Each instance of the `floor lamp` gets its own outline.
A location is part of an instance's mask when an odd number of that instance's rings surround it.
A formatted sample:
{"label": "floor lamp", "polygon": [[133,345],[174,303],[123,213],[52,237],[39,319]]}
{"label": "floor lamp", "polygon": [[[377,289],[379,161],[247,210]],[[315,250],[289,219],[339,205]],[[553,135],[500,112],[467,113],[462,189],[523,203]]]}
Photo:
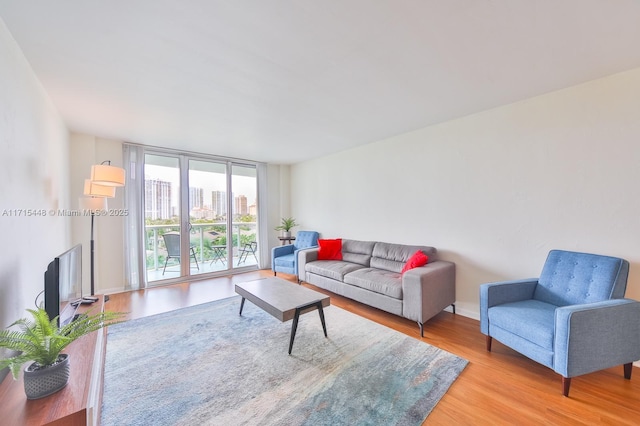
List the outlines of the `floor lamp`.
{"label": "floor lamp", "polygon": [[125,170],[119,167],[111,166],[110,161],[105,161],[98,165],[91,166],[91,179],[86,179],[83,192],[85,196],[80,199],[81,208],[91,213],[91,229],[90,252],[91,279],[90,283],[91,295],[95,295],[95,252],[94,229],[94,221],[96,212],[107,210],[107,205],[106,198],[113,198],[115,195],[115,188],[119,186],[124,186],[125,182]]}
{"label": "floor lamp", "polygon": [[107,201],[105,197],[88,197],[80,197],[80,209],[84,212],[89,211],[91,216],[91,228],[90,251],[90,293],[93,297],[95,293],[95,273],[94,268],[95,260],[94,262],[95,252],[94,229],[94,221],[96,213],[107,209]]}

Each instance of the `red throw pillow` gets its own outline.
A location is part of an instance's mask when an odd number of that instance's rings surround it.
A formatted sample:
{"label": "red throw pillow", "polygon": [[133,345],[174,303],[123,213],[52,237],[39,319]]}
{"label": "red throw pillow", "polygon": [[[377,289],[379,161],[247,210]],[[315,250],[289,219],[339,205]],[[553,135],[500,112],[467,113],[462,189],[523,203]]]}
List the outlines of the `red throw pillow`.
{"label": "red throw pillow", "polygon": [[414,268],[418,267],[423,266],[428,263],[428,257],[422,251],[418,250],[412,256],[405,264],[401,272],[402,275],[407,271]]}
{"label": "red throw pillow", "polygon": [[342,239],[319,239],[318,242],[319,245],[318,260],[342,260]]}

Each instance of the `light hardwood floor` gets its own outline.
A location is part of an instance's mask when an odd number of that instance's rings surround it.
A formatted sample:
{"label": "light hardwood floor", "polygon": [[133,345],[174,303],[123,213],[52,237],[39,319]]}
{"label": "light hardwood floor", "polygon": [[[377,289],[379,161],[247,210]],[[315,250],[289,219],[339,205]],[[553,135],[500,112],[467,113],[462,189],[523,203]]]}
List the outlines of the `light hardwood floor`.
{"label": "light hardwood floor", "polygon": [[[426,420],[427,425],[494,425],[499,424],[546,425],[640,425],[640,370],[634,366],[631,381],[624,379],[622,366],[574,378],[568,398],[562,396],[560,376],[549,369],[528,359],[494,340],[492,352],[486,352],[484,335],[480,334],[478,321],[443,311],[425,324],[424,338],[420,337],[416,323],[333,294],[307,284],[302,284],[331,296],[331,304],[347,310],[467,359],[469,364]],[[110,295],[110,301],[105,305],[108,310],[129,312],[130,319],[142,317],[233,296],[234,284],[273,275],[271,271],[260,271],[238,275]],[[295,277],[279,273],[281,277],[296,283]]]}

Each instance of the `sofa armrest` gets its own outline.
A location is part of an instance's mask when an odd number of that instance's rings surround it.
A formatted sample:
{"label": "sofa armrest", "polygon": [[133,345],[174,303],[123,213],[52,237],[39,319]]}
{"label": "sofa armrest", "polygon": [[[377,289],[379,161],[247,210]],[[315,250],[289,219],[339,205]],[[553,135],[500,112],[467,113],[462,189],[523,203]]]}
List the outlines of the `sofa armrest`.
{"label": "sofa armrest", "polygon": [[294,248],[296,247],[292,244],[288,244],[290,245],[277,246],[272,248],[271,255],[271,269],[275,271],[275,258],[285,255],[289,254],[294,253]]}
{"label": "sofa armrest", "polygon": [[555,310],[554,371],[566,377],[572,377],[640,360],[640,303],[630,299],[614,299],[601,302],[561,307]]}
{"label": "sofa armrest", "polygon": [[[300,252],[312,251],[315,249],[316,253],[317,252],[318,246],[312,246],[303,248],[294,251],[294,269],[295,273],[298,278],[298,282],[299,281],[301,280],[300,275],[300,271],[298,267],[298,263],[300,255]],[[304,269],[302,269],[303,278],[304,276]]]}
{"label": "sofa armrest", "polygon": [[537,278],[524,279],[480,284],[480,320],[481,332],[486,335],[489,335],[488,312],[488,308],[506,303],[532,299],[538,282]]}
{"label": "sofa armrest", "polygon": [[421,324],[437,314],[446,307],[455,303],[455,264],[447,261],[438,260],[421,267],[415,268],[405,272],[402,276],[403,304],[403,316]]}
{"label": "sofa armrest", "polygon": [[305,271],[306,263],[317,260],[318,255],[319,247],[313,247],[299,250],[297,256],[297,275],[299,281],[305,280],[306,276]]}

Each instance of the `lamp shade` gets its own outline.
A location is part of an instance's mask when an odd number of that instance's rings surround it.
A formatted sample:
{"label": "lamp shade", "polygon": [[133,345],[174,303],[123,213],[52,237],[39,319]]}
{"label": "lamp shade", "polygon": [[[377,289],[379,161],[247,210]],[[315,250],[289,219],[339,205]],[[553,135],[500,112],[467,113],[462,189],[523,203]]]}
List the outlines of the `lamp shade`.
{"label": "lamp shade", "polygon": [[79,208],[82,210],[89,210],[93,212],[107,209],[107,199],[103,197],[79,197]]}
{"label": "lamp shade", "polygon": [[107,197],[111,198],[115,197],[116,186],[107,186],[98,184],[89,179],[85,179],[84,190],[83,192],[85,196],[102,197]]}
{"label": "lamp shade", "polygon": [[93,165],[91,171],[91,181],[96,184],[106,186],[124,186],[125,182],[125,169],[107,164],[101,164],[99,165]]}

